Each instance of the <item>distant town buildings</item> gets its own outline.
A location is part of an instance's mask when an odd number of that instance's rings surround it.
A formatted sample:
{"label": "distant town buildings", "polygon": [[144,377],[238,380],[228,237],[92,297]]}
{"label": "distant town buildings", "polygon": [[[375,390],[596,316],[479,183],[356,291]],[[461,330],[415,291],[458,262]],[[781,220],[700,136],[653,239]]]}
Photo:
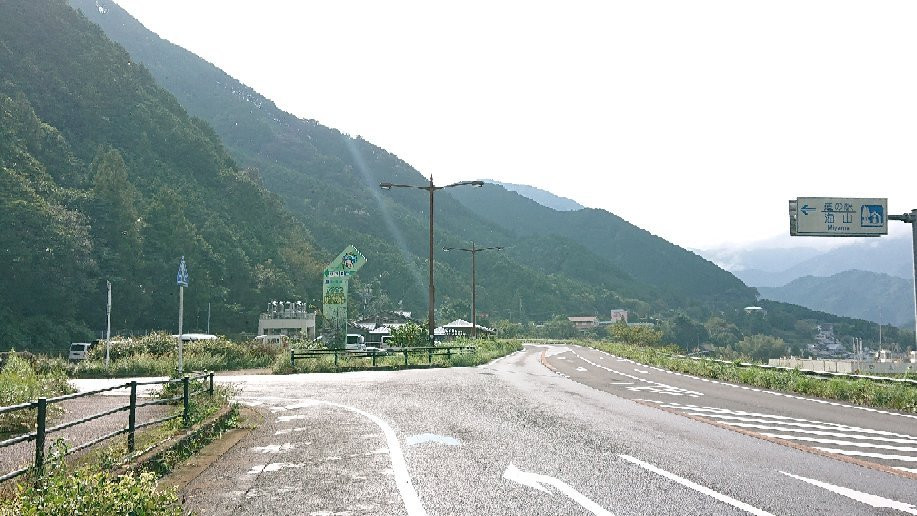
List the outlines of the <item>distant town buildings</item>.
{"label": "distant town buildings", "polygon": [[624,309],[612,309],[610,313],[610,321],[612,324],[623,321],[624,323],[628,323],[628,311]]}
{"label": "distant town buildings", "polygon": [[575,329],[583,331],[590,329],[595,328],[599,326],[599,322],[598,317],[594,316],[571,316],[566,318],[573,324]]}

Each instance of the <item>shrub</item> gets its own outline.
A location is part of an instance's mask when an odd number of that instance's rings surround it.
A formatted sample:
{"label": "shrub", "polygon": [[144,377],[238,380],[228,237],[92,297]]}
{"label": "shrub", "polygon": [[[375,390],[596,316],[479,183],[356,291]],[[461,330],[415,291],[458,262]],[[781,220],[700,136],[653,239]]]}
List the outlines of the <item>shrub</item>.
{"label": "shrub", "polygon": [[[14,405],[34,400],[40,397],[52,397],[72,392],[67,376],[61,368],[49,366],[42,374],[37,373],[29,361],[15,354],[11,353],[0,371],[0,406]],[[36,418],[36,410],[18,410],[0,415],[0,433],[29,432],[34,426]],[[52,404],[49,408],[53,416],[59,408]]]}
{"label": "shrub", "polygon": [[94,516],[121,514],[130,514],[155,516],[183,514],[175,489],[157,491],[154,473],[127,474],[118,476],[86,466],[71,471],[62,462],[63,451],[61,446],[55,446],[46,467],[47,474],[41,482],[25,482],[19,485],[17,497],[9,500],[0,500],[0,515],[46,516],[69,516],[75,514]]}

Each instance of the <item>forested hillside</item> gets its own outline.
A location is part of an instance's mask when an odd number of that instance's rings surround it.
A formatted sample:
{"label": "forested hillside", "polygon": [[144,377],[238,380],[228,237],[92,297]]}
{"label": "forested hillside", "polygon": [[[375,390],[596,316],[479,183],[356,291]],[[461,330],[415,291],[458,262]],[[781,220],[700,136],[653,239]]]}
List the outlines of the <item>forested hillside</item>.
{"label": "forested hillside", "polygon": [[298,294],[304,298],[318,295],[319,287],[314,280],[320,269],[308,231],[281,208],[281,202],[235,165],[209,126],[189,116],[172,95],[158,86],[146,69],[105,36],[100,29],[59,0],[11,0],[0,3],[0,262],[0,339],[5,345],[62,346],[72,339],[93,337],[105,326],[105,281],[113,282],[113,326],[119,330],[174,329],[177,324],[177,290],[175,275],[180,256],[187,257],[192,282],[185,295],[187,327],[202,327],[209,303],[213,305],[212,324],[226,332],[255,329],[259,309],[266,300]]}
{"label": "forested hillside", "polygon": [[[290,210],[308,225],[320,246],[331,253],[348,244],[355,244],[369,259],[360,281],[374,281],[378,291],[416,311],[425,310],[426,196],[420,191],[379,191],[378,182],[424,184],[424,177],[398,157],[363,140],[281,111],[268,99],[193,54],[156,37],[110,0],[71,0],[71,4],[101,26],[116,41],[125,46],[192,113],[210,122],[233,156],[282,197]],[[504,188],[490,185],[483,189],[441,191],[436,198],[437,245],[467,245],[471,239],[482,245],[507,245],[507,252],[479,257],[479,309],[501,318],[543,319],[567,313],[604,314],[611,308],[624,307],[646,314],[655,310],[686,307],[701,315],[715,308],[753,301],[753,293],[733,276],[697,256],[649,234],[602,210],[587,210],[568,227],[569,213],[530,210],[519,205],[519,200],[531,202]],[[456,315],[468,318],[469,260],[463,253],[437,253],[437,290],[444,320]],[[471,209],[455,199],[479,199]],[[541,225],[545,231],[531,231],[533,223]],[[506,213],[497,213],[501,206],[513,207]]]}

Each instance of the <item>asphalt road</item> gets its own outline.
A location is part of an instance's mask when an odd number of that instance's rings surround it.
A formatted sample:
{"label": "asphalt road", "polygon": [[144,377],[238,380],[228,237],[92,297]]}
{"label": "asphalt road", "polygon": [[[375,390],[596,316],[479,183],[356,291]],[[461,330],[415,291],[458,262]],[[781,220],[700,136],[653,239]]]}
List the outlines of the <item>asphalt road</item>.
{"label": "asphalt road", "polygon": [[565,352],[552,354],[544,359],[552,368],[576,381],[621,397],[652,404],[664,409],[698,418],[708,422],[817,452],[913,474],[917,480],[917,415],[906,414],[728,383],[676,373],[611,355],[594,349],[572,346]]}
{"label": "asphalt road", "polygon": [[[479,368],[468,368],[279,376],[244,376],[219,378],[240,387],[239,399],[263,412],[266,421],[191,483],[182,494],[187,507],[202,514],[296,514],[321,515],[392,514],[420,515],[635,514],[917,514],[917,480],[848,462],[752,436],[687,416],[684,410],[661,407],[673,404],[665,394],[615,389],[625,385],[589,386],[588,381],[611,383],[611,371],[591,371],[569,348],[531,347]],[[668,383],[674,388],[703,392],[702,397],[670,396],[685,404],[715,407],[712,393]],[[543,365],[542,354],[549,364],[557,363],[558,374]],[[779,396],[755,392],[762,399]],[[588,360],[589,351],[575,350]],[[746,408],[758,407],[751,398]]]}

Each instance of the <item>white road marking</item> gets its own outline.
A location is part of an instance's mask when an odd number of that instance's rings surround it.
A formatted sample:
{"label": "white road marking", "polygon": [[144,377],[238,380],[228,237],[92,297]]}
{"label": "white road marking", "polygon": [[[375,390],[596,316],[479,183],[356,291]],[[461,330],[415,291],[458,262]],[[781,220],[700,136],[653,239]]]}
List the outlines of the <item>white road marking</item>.
{"label": "white road marking", "polygon": [[888,508],[914,515],[917,515],[917,508],[913,505],[862,492],[847,488],[781,471],[782,474],[835,493],[876,508]]}
{"label": "white road marking", "polygon": [[749,513],[761,516],[774,516],[770,513],[725,495],[664,470],[653,465],[630,456],[622,454],[618,456],[625,460],[689,488]]}
{"label": "white road marking", "polygon": [[305,467],[308,465],[304,463],[270,463],[265,465],[255,465],[248,472],[249,475],[265,472],[275,472],[284,469],[296,469]]}
{"label": "white road marking", "polygon": [[580,372],[584,372],[589,371],[585,368],[580,366],[581,367],[577,367],[576,371]]}
{"label": "white road marking", "polygon": [[531,487],[546,493],[551,494],[542,484],[550,485],[562,493],[587,510],[598,516],[613,516],[613,514],[600,506],[590,499],[580,493],[574,488],[568,484],[556,478],[549,476],[521,470],[516,467],[512,464],[509,464],[503,475],[503,478],[512,481]]}
{"label": "white road marking", "polygon": [[284,451],[288,451],[293,449],[296,447],[290,443],[283,443],[285,444],[274,445],[270,445],[259,447],[253,447],[252,451],[259,453],[272,454],[276,454]]}
{"label": "white road marking", "polygon": [[[288,410],[313,407],[317,405],[326,405],[344,409],[361,415],[369,419],[381,429],[386,439],[394,473],[394,479],[405,505],[408,516],[425,516],[426,512],[412,483],[401,447],[395,432],[384,420],[366,411],[338,403],[320,400],[305,400],[301,402],[286,406]],[[304,419],[304,417],[294,419]]]}
{"label": "white road marking", "polygon": [[635,367],[634,371],[635,371],[642,374],[648,374],[648,371],[644,370],[636,369]]}
{"label": "white road marking", "polygon": [[847,446],[863,448],[887,450],[899,452],[917,452],[917,447],[903,447],[883,444],[863,443],[833,439],[825,439],[802,436],[798,436],[783,434],[763,433],[761,434],[770,437],[788,440],[792,440],[822,444],[829,444],[839,446]]}
{"label": "white road marking", "polygon": [[917,462],[917,457],[913,456],[899,455],[893,455],[865,452],[851,451],[833,448],[815,447],[815,449],[828,453],[831,453],[848,456],[874,458],[888,460],[893,460],[905,462]]}
{"label": "white road marking", "polygon": [[636,392],[647,391],[656,393],[673,395],[678,396],[686,395],[692,397],[696,397],[703,396],[703,393],[688,390],[657,382],[615,370],[591,361],[572,350],[571,351],[576,357],[593,366],[607,371],[648,385],[640,387],[628,387],[628,389]]}
{"label": "white road marking", "polygon": [[[851,409],[881,414],[907,418],[917,420],[917,415],[891,411],[862,406],[804,397],[793,393],[786,393],[760,389],[741,385],[724,382],[719,382],[719,385],[784,397],[805,401]],[[585,349],[590,349],[617,359],[619,361],[630,362],[636,365],[647,368],[653,368],[651,366],[620,357],[607,352],[590,348]],[[701,378],[691,375],[675,372],[672,374],[710,383],[711,380]]]}

